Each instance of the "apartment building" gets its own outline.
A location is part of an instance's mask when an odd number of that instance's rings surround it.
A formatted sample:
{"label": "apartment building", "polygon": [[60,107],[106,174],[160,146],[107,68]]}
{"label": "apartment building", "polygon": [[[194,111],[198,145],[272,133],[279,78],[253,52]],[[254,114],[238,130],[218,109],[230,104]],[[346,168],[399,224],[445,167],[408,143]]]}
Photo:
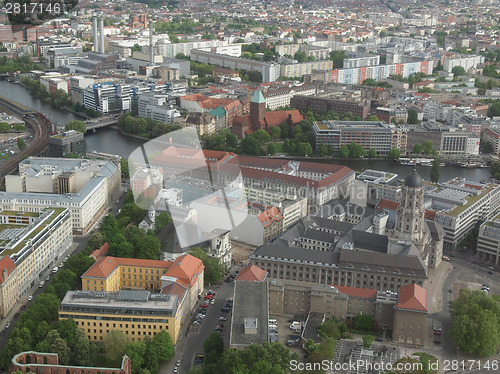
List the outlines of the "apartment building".
{"label": "apartment building", "polygon": [[367,79],[381,80],[387,78],[391,75],[400,75],[403,77],[407,77],[410,75],[421,72],[430,75],[433,71],[433,61],[419,61],[417,62],[402,63],[396,64],[361,67],[346,69],[335,69],[328,72],[326,77],[326,81],[349,84],[362,84]]}
{"label": "apartment building", "polygon": [[266,108],[270,110],[275,110],[281,107],[290,106],[290,101],[293,96],[298,94],[303,95],[314,95],[316,92],[316,87],[313,85],[304,85],[300,86],[297,86],[280,88],[276,89],[270,89],[263,93],[266,103]]}
{"label": "apartment building", "polygon": [[202,112],[200,113],[189,113],[184,119],[180,118],[174,122],[185,128],[194,128],[200,136],[205,135],[214,134],[216,131],[216,117],[208,112]]}
{"label": "apartment building", "polygon": [[489,221],[485,222],[481,224],[478,237],[477,247],[477,251],[479,256],[483,262],[487,262],[491,263],[495,265],[500,265],[500,216],[498,216]]}
{"label": "apartment building", "polygon": [[257,71],[262,74],[262,79],[264,83],[275,82],[280,76],[281,72],[281,68],[279,64],[272,63],[232,56],[228,55],[224,55],[212,52],[200,50],[201,49],[193,49],[191,52],[191,60],[202,62],[232,69],[242,69],[246,70]]}
{"label": "apartment building", "polygon": [[307,96],[303,95],[295,95],[290,100],[290,106],[301,111],[306,112],[310,110],[316,113],[325,113],[329,111],[333,111],[340,114],[349,113],[360,116],[362,120],[367,118],[370,110],[370,101],[365,99],[358,95],[350,94],[346,94],[338,92],[329,92],[320,94]]}
{"label": "apartment building", "polygon": [[71,216],[67,208],[43,208],[39,213],[31,212],[22,212],[3,210],[0,214],[2,226],[0,233],[0,315],[5,317],[21,297],[27,294],[32,286],[41,280],[42,276],[56,264],[70,247],[73,240]]}
{"label": "apartment building", "polygon": [[106,256],[100,257],[82,276],[82,291],[69,291],[61,303],[59,314],[60,319],[74,318],[78,327],[82,328],[91,341],[100,341],[112,330],[121,330],[133,341],[139,341],[162,330],[166,330],[171,336],[174,344],[176,344],[181,324],[195,305],[199,295],[203,292],[204,268],[201,260],[189,255],[183,255],[172,261],[163,261],[121,258]]}
{"label": "apartment building", "polygon": [[485,62],[485,57],[480,55],[459,55],[452,58],[445,58],[443,62],[443,70],[448,72],[452,72],[453,68],[457,66],[460,66],[464,68],[466,72],[471,69],[474,69]]}
{"label": "apartment building", "polygon": [[[479,221],[486,221],[490,220],[498,214],[500,210],[500,185],[491,183],[486,185],[482,185],[474,182],[470,182],[463,179],[457,178],[441,185],[434,190],[425,194],[432,199],[437,211],[434,221],[442,225],[445,233],[444,244],[444,249],[454,250],[457,246]],[[440,211],[438,207],[443,207]]]}
{"label": "apartment building", "polygon": [[358,68],[362,67],[375,66],[380,65],[380,55],[366,54],[354,52],[346,52],[350,56],[343,59],[343,68],[346,69]]}
{"label": "apartment building", "polygon": [[500,127],[495,126],[492,126],[488,127],[484,127],[481,133],[481,138],[484,142],[488,142],[492,144],[493,148],[493,154],[499,156],[500,156]]}
{"label": "apartment building", "polygon": [[406,151],[406,134],[394,126],[383,122],[367,121],[323,121],[313,123],[313,134],[316,144],[316,148],[320,144],[330,145],[334,147],[335,152],[339,152],[341,146],[353,143],[359,144],[367,151],[372,148],[376,150],[378,154],[387,155],[392,148],[397,148],[404,154]]}
{"label": "apartment building", "polygon": [[314,71],[326,71],[332,69],[333,65],[333,60],[321,60],[317,61],[308,62],[293,64],[282,64],[280,67],[280,75],[286,77],[302,77],[303,75],[310,74]]}

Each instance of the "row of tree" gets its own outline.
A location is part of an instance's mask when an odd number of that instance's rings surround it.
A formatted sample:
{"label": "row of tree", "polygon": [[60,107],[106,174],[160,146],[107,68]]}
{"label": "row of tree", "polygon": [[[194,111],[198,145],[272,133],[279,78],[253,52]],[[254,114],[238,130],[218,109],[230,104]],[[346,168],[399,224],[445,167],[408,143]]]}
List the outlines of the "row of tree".
{"label": "row of tree", "polygon": [[59,354],[59,360],[60,364],[73,365],[92,366],[96,362],[98,350],[90,344],[83,331],[76,328],[76,324],[72,319],[64,321],[58,321],[51,328],[51,322],[56,319],[60,303],[67,291],[78,287],[81,275],[95,262],[89,255],[93,249],[88,247],[78,254],[70,257],[65,264],[65,269],[54,276],[50,285],[23,311],[7,341],[0,357],[1,366],[7,367],[15,354],[32,350]]}
{"label": "row of tree", "polygon": [[148,336],[141,340],[134,342],[130,342],[125,334],[121,331],[117,330],[113,330],[103,339],[103,350],[106,366],[113,367],[120,367],[124,354],[130,358],[132,365],[132,374],[155,374],[159,372],[159,360],[168,362],[174,357],[175,349],[169,333],[165,330],[158,331],[152,339]]}
{"label": "row of tree", "polygon": [[137,135],[150,138],[156,138],[169,132],[181,129],[182,127],[178,125],[170,124],[163,123],[152,120],[148,118],[138,118],[132,117],[130,113],[126,113],[121,115],[118,119],[117,123],[119,128],[125,132],[125,133]]}
{"label": "row of tree", "polygon": [[231,374],[235,373],[242,374],[257,374],[284,373],[289,371],[290,361],[300,359],[296,353],[291,354],[289,349],[280,343],[265,343],[261,345],[253,344],[244,349],[238,350],[234,350],[230,348],[224,349],[224,345],[222,339],[218,333],[214,332],[204,341],[205,362],[203,368],[198,368],[194,369],[189,373],[196,374]]}
{"label": "row of tree", "polygon": [[13,132],[23,132],[27,131],[26,127],[20,123],[13,124],[12,126],[8,123],[4,122],[0,122],[0,133]]}

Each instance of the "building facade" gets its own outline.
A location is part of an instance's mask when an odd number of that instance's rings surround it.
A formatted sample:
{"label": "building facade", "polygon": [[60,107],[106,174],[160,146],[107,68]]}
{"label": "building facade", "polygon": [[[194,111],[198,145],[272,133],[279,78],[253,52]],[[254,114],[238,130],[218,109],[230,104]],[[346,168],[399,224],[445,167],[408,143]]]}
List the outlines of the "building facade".
{"label": "building facade", "polygon": [[84,134],[80,132],[73,130],[69,130],[71,131],[66,131],[58,135],[51,136],[48,142],[48,146],[47,155],[50,157],[64,157],[68,154],[73,154],[80,157],[84,157],[86,154],[86,142],[84,138]]}

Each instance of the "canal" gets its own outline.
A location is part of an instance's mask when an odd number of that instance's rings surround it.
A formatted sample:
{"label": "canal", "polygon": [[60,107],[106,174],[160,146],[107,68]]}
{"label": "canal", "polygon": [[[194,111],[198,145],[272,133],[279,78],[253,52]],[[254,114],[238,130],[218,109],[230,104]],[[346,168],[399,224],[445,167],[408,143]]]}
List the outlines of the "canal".
{"label": "canal", "polygon": [[[128,158],[132,151],[145,142],[139,139],[122,134],[120,131],[109,128],[103,128],[94,133],[90,133],[85,136],[87,141],[87,149],[89,152],[94,151],[112,154],[116,154],[122,157]],[[45,114],[51,121],[56,123],[60,126],[64,126],[68,122],[76,119],[82,120],[72,113],[60,109],[50,104],[30,96],[28,90],[21,85],[8,82],[4,80],[0,80],[0,94],[8,98]],[[379,159],[381,160],[348,160],[336,159],[334,160],[323,160],[326,162],[346,165],[357,171],[362,171],[368,169],[382,170],[397,173],[401,179],[412,171],[414,167],[401,165],[391,160]],[[440,167],[440,181],[446,181],[456,177],[463,177],[469,180],[478,182],[484,179],[488,179],[490,175],[488,168],[475,168],[469,169],[452,166]],[[431,167],[421,167],[417,166],[417,169],[424,179],[430,180]]]}

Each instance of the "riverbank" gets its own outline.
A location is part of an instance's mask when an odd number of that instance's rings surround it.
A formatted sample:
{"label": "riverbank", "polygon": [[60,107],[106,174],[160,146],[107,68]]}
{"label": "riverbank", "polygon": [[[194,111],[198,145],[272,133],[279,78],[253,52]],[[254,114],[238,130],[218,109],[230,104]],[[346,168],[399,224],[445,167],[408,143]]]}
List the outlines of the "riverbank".
{"label": "riverbank", "polygon": [[117,126],[119,125],[113,125],[108,127],[112,129],[118,131],[123,135],[129,137],[146,142],[147,142],[153,139],[149,138],[142,137],[138,135],[130,134],[124,131]]}
{"label": "riverbank", "polygon": [[75,110],[66,106],[58,106],[50,101],[47,97],[45,98],[38,98],[31,94],[30,87],[26,86],[22,81],[18,80],[11,80],[7,79],[6,81],[10,83],[19,84],[26,89],[31,97],[38,99],[60,110],[64,110],[77,116],[83,119],[88,119],[92,118],[92,117],[84,113],[75,111]]}

